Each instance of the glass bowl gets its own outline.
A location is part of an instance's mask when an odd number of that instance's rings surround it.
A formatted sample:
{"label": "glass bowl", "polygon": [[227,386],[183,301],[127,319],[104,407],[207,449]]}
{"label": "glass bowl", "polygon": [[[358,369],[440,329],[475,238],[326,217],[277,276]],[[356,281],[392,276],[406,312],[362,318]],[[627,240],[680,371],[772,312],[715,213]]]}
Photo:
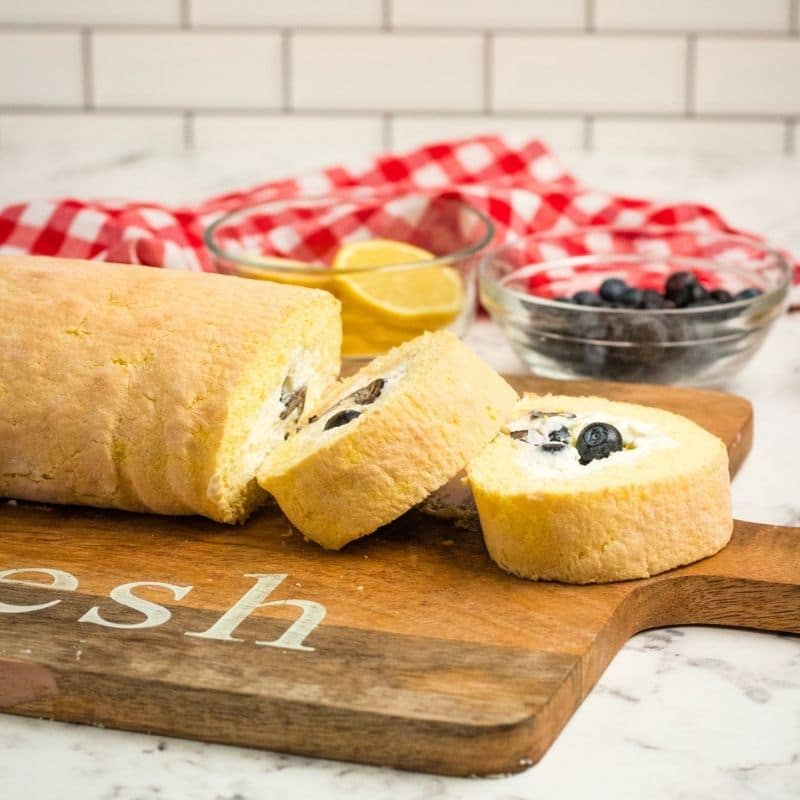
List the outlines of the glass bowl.
{"label": "glass bowl", "polygon": [[[463,337],[474,316],[476,305],[476,277],[480,256],[494,235],[494,225],[483,213],[460,199],[416,194],[380,199],[372,192],[351,191],[347,196],[316,196],[274,200],[243,206],[219,218],[205,230],[204,239],[219,272],[322,289],[332,292],[342,303],[344,357],[352,359],[370,358],[428,330],[446,328]],[[433,258],[372,266],[343,266],[332,269],[330,265],[341,245],[371,239],[399,241],[427,251]]]}
{"label": "glass bowl", "polygon": [[[562,379],[592,378],[605,380],[719,386],[741,369],[758,350],[774,320],[786,309],[792,270],[784,255],[745,237],[691,234],[692,247],[684,247],[682,255],[664,255],[664,238],[632,234],[627,240],[633,253],[601,252],[540,260],[543,254],[567,251],[571,245],[560,236],[551,243],[541,239],[508,245],[486,256],[481,265],[479,280],[481,301],[508,338],[516,354],[539,376]],[[746,288],[758,288],[762,293],[756,297],[721,304],[654,310],[585,306],[563,301],[582,289],[595,292],[606,278],[621,278],[634,287],[662,291],[667,276],[678,271],[692,272],[708,289],[724,289],[734,294]],[[616,232],[607,236],[606,245],[617,250]]]}

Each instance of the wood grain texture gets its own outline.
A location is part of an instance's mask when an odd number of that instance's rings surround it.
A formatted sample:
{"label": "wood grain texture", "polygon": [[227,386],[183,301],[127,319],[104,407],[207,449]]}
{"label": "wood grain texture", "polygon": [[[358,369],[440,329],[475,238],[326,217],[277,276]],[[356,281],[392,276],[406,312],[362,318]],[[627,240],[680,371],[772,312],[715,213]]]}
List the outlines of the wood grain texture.
{"label": "wood grain texture", "polygon": [[[480,537],[414,513],[336,554],[305,541],[274,508],[266,510],[241,529],[224,528],[199,518],[161,518],[82,509],[0,506],[0,569],[44,567],[69,571],[80,580],[74,592],[0,582],[0,604],[58,604],[31,613],[0,613],[0,687],[0,707],[7,712],[458,775],[519,771],[541,757],[626,639],[642,629],[673,624],[720,624],[800,633],[800,531],[738,522],[730,545],[715,557],[652,579],[589,587],[529,583],[506,575],[490,562]],[[748,450],[753,416],[746,401],[711,392],[611,384],[564,385],[525,378],[515,382],[522,389],[595,394],[660,406],[686,414],[725,439],[735,471]],[[305,639],[308,652],[256,645],[279,637],[299,615],[299,608],[284,604],[259,608],[235,629],[236,642],[185,636],[208,628],[253,586],[252,573],[287,575],[268,600],[307,599],[324,605],[328,615]],[[156,628],[124,630],[77,621],[93,606],[115,624],[136,624],[143,615],[108,598],[113,587],[132,581],[154,581],[193,587],[179,603],[166,589],[139,587],[137,596],[168,607],[172,618]]]}

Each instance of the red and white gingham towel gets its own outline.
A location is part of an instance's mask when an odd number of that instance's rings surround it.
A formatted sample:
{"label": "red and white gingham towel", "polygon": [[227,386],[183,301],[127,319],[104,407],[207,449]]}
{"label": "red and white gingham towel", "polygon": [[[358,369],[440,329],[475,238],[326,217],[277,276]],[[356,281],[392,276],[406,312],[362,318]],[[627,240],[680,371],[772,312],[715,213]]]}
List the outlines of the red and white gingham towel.
{"label": "red and white gingham towel", "polygon": [[[15,204],[0,210],[0,253],[47,255],[208,271],[215,270],[213,259],[203,244],[203,230],[223,213],[247,204],[311,194],[334,194],[347,204],[348,213],[331,215],[327,207],[316,216],[293,217],[291,213],[258,218],[258,233],[268,241],[272,254],[304,260],[327,261],[344,236],[369,235],[370,220],[376,215],[395,214],[397,225],[412,226],[419,215],[418,205],[401,202],[406,196],[463,198],[489,215],[496,226],[495,243],[549,233],[547,247],[540,247],[539,256],[549,257],[596,252],[597,243],[628,253],[632,242],[641,238],[651,249],[655,240],[664,254],[702,254],[701,240],[713,232],[738,233],[709,207],[688,203],[663,203],[608,194],[584,187],[565,171],[543,143],[534,139],[515,149],[499,137],[483,136],[424,146],[402,155],[381,155],[362,173],[337,166],[298,178],[274,181],[191,205],[174,207],[142,202],[122,203],[66,199]],[[796,301],[800,270],[796,266],[794,277]]]}

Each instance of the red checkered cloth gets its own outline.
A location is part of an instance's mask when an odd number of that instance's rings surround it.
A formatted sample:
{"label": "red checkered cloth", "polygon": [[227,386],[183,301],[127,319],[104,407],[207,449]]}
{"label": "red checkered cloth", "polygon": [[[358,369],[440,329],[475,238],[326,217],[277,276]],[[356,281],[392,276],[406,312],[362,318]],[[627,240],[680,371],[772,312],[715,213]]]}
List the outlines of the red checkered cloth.
{"label": "red checkered cloth", "polygon": [[[201,271],[215,271],[219,266],[204,245],[203,231],[221,215],[244,205],[309,195],[334,195],[339,208],[326,205],[259,213],[225,231],[227,241],[238,241],[242,250],[325,263],[343,238],[369,238],[378,229],[386,231],[388,215],[400,238],[413,239],[414,228],[424,216],[424,205],[437,198],[462,198],[488,215],[496,226],[495,244],[518,240],[531,240],[531,258],[543,259],[599,252],[657,252],[664,255],[709,255],[709,234],[721,233],[740,234],[709,207],[688,203],[666,203],[613,195],[584,187],[566,172],[544,144],[536,139],[514,148],[499,137],[483,136],[423,146],[403,155],[379,155],[365,171],[355,172],[339,166],[296,178],[274,181],[191,205],[172,207],[146,202],[106,202],[71,199],[33,201],[12,205],[0,210],[0,253],[42,255],[91,259]],[[794,265],[795,303],[800,302],[800,268]],[[757,238],[742,233],[746,240],[757,244]]]}

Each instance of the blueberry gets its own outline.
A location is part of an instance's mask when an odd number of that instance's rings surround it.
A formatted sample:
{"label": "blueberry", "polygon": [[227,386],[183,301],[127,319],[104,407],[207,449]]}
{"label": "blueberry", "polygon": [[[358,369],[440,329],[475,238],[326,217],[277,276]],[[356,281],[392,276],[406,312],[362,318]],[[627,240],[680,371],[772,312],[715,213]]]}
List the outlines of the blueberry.
{"label": "blueberry", "polygon": [[565,425],[552,431],[548,435],[548,439],[552,442],[569,443],[570,439],[570,434],[568,429]]}
{"label": "blueberry", "polygon": [[732,301],[733,297],[730,292],[722,289],[718,289],[710,292],[709,297],[716,303],[728,303]]}
{"label": "blueberry", "polygon": [[369,383],[368,385],[356,391],[350,395],[354,402],[360,405],[369,405],[377,400],[386,384],[386,380],[382,378],[378,378]]}
{"label": "blueberry", "polygon": [[629,327],[630,319],[622,315],[613,315],[608,321],[606,327],[605,340],[612,342],[626,342],[629,337]]}
{"label": "blueberry", "polygon": [[741,300],[747,300],[752,299],[759,296],[763,294],[762,290],[752,287],[743,290],[736,294],[734,299],[738,301]]}
{"label": "blueberry", "polygon": [[701,301],[707,301],[709,298],[709,293],[701,284],[695,283],[690,287],[691,294],[690,303],[697,303]]}
{"label": "blueberry", "polygon": [[608,357],[608,346],[604,344],[590,343],[586,343],[581,350],[578,351],[576,356],[578,360],[582,362],[589,375],[596,377],[602,377],[605,373],[605,363]]}
{"label": "blueberry", "polygon": [[584,290],[578,292],[573,295],[573,302],[583,306],[598,306],[602,305],[602,301],[599,296],[593,292]]}
{"label": "blueberry", "polygon": [[669,333],[668,326],[660,316],[652,315],[637,315],[637,318],[631,320],[627,330],[627,339],[636,344],[651,344],[662,345],[669,340]]}
{"label": "blueberry", "polygon": [[620,299],[623,306],[630,308],[636,308],[640,307],[643,300],[643,294],[642,290],[634,288],[627,288],[622,294]]}
{"label": "blueberry", "polygon": [[667,279],[665,285],[665,293],[685,288],[687,286],[693,285],[697,282],[697,278],[693,273],[686,271],[679,271],[671,274]]}
{"label": "blueberry", "polygon": [[642,294],[641,308],[646,309],[660,309],[664,307],[665,299],[660,293],[652,290],[645,290]]}
{"label": "blueberry", "polygon": [[560,452],[564,450],[566,446],[564,443],[558,442],[548,442],[540,446],[541,450],[548,453],[553,453]]}
{"label": "blueberry", "polygon": [[606,458],[613,452],[623,450],[623,441],[620,432],[613,426],[607,423],[596,422],[588,425],[581,431],[578,437],[576,446],[580,457],[580,464],[585,465],[596,459]]}
{"label": "blueberry", "polygon": [[362,413],[354,409],[346,409],[335,414],[330,417],[324,426],[324,430],[327,430],[342,426],[348,423],[359,416]]}
{"label": "blueberry", "polygon": [[302,414],[305,405],[306,397],[306,387],[303,386],[293,392],[289,391],[287,387],[288,377],[281,392],[280,400],[284,407],[280,415],[280,420],[287,420],[292,413],[296,413],[298,420]]}
{"label": "blueberry", "polygon": [[688,272],[675,272],[666,281],[664,294],[665,298],[674,302],[677,307],[684,307],[694,299],[694,288],[697,284],[697,280],[693,274]]}
{"label": "blueberry", "polygon": [[599,289],[599,294],[602,299],[613,304],[619,302],[623,294],[628,287],[624,280],[613,278],[609,278],[602,283]]}

